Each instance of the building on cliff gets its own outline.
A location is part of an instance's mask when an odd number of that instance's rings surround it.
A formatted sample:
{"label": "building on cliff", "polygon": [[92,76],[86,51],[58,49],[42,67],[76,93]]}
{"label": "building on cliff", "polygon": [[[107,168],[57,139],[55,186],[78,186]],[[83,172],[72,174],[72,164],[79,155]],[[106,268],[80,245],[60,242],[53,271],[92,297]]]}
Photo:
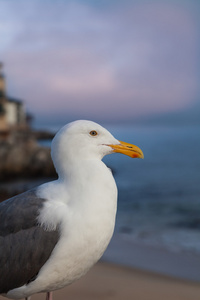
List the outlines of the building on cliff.
{"label": "building on cliff", "polygon": [[26,129],[28,126],[28,120],[29,118],[25,112],[24,105],[24,103],[20,100],[13,98],[8,97],[7,93],[6,92],[6,88],[5,77],[2,71],[3,66],[1,62],[0,64],[0,131],[1,135],[3,134],[7,134],[12,130],[22,129]]}

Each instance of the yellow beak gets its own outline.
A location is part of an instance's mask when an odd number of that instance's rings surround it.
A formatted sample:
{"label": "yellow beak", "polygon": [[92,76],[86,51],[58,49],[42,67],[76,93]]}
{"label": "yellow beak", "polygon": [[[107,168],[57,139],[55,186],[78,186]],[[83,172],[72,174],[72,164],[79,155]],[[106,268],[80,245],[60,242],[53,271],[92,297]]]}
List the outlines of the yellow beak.
{"label": "yellow beak", "polygon": [[131,157],[134,158],[142,158],[143,160],[144,156],[142,150],[138,147],[137,146],[124,142],[120,141],[119,140],[120,144],[114,145],[109,145],[113,150],[113,152],[121,153]]}

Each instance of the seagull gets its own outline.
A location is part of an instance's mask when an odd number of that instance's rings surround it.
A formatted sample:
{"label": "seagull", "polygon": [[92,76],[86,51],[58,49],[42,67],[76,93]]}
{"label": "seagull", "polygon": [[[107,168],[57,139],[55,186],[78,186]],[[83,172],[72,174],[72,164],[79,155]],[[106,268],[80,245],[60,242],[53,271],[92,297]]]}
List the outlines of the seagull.
{"label": "seagull", "polygon": [[43,292],[47,293],[46,300],[52,300],[52,291],[65,287],[81,277],[100,259],[108,245],[113,234],[117,205],[117,187],[111,171],[101,159],[106,155],[115,152],[122,153],[133,158],[143,158],[143,154],[140,148],[131,144],[119,141],[107,130],[95,122],[84,120],[80,120],[70,123],[60,129],[52,141],[51,150],[52,159],[59,179],[41,185],[33,189],[4,201],[0,205],[0,295],[13,299],[30,298],[33,294]]}

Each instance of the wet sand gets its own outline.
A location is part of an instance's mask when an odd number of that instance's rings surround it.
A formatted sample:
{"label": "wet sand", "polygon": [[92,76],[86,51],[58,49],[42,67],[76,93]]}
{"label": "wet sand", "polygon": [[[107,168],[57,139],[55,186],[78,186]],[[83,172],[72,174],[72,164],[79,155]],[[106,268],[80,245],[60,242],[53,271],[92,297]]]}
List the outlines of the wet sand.
{"label": "wet sand", "polygon": [[[135,269],[108,263],[101,262],[97,264],[89,271],[87,275],[80,279],[80,280],[65,288],[54,292],[54,300],[106,300],[114,299],[115,300],[183,300],[200,300],[200,283],[197,283],[189,281],[176,279],[169,277]],[[45,300],[45,294],[37,294],[32,297],[32,300]],[[6,299],[0,296],[0,300]]]}

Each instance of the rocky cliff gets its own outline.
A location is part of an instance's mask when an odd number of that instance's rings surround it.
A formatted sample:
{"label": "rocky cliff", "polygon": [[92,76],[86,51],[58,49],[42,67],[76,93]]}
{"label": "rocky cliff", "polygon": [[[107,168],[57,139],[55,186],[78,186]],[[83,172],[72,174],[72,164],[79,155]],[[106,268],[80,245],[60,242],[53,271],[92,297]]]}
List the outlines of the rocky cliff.
{"label": "rocky cliff", "polygon": [[6,180],[12,178],[19,177],[32,178],[30,177],[41,176],[39,177],[46,176],[50,177],[52,176],[56,176],[55,170],[51,158],[50,153],[50,149],[45,147],[40,146],[35,138],[31,135],[29,136],[15,133],[5,140],[0,140],[0,180]]}

